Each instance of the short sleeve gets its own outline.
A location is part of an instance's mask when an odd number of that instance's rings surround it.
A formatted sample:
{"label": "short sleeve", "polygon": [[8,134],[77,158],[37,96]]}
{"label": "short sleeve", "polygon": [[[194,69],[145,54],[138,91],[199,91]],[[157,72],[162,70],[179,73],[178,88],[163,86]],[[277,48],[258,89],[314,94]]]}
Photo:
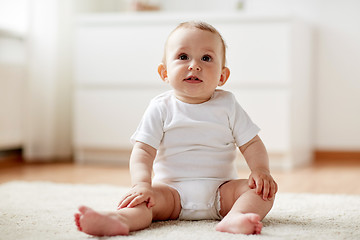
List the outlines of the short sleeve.
{"label": "short sleeve", "polygon": [[253,123],[249,116],[237,101],[234,95],[232,95],[233,103],[233,109],[232,113],[230,117],[230,123],[234,138],[237,145],[239,147],[247,143],[259,133],[260,129],[257,125]]}
{"label": "short sleeve", "polygon": [[163,121],[162,114],[160,106],[156,101],[152,100],[149,105],[144,114],[135,132],[131,137],[130,141],[133,145],[137,141],[142,142],[151,146],[156,149],[158,149],[162,140],[164,131],[163,130]]}

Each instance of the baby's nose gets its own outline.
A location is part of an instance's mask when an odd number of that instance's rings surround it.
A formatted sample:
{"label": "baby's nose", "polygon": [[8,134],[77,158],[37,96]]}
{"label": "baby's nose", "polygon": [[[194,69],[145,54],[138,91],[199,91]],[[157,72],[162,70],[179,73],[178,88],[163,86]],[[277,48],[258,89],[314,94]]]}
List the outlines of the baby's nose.
{"label": "baby's nose", "polygon": [[191,70],[201,71],[201,67],[197,65],[190,65],[188,68],[188,70],[192,71]]}

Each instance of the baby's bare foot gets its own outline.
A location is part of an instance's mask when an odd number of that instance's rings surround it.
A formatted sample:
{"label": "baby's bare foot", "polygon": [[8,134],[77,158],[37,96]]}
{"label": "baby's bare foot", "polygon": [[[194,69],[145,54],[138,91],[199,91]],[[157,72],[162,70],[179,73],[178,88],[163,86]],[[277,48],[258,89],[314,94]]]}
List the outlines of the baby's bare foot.
{"label": "baby's bare foot", "polygon": [[120,221],[120,218],[116,214],[108,213],[110,214],[105,214],[97,212],[90,208],[83,206],[79,207],[79,213],[74,214],[76,225],[79,231],[81,231],[91,235],[100,236],[129,235],[129,227]]}
{"label": "baby's bare foot", "polygon": [[216,229],[217,231],[238,234],[248,234],[246,235],[255,234],[261,234],[262,224],[260,221],[260,216],[256,214],[250,213],[246,213],[248,214],[228,214],[221,222],[217,224]]}

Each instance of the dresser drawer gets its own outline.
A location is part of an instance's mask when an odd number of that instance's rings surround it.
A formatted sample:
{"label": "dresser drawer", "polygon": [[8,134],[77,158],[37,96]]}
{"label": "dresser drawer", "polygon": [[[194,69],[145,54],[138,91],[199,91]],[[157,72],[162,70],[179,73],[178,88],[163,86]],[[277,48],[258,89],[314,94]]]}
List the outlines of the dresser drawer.
{"label": "dresser drawer", "polygon": [[136,129],[147,106],[152,98],[162,92],[161,90],[118,89],[112,90],[78,90],[75,95],[74,118],[74,143],[75,147],[114,149],[126,149],[131,148],[130,138]]}

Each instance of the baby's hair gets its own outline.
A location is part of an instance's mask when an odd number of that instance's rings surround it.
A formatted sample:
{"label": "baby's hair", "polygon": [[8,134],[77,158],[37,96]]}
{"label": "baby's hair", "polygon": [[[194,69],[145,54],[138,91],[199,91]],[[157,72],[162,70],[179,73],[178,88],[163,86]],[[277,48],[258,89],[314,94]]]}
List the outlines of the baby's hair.
{"label": "baby's hair", "polygon": [[162,64],[166,64],[166,48],[168,41],[168,40],[173,33],[177,30],[181,28],[196,28],[201,30],[208,31],[217,35],[218,35],[221,41],[222,45],[223,55],[222,62],[222,66],[225,67],[226,61],[226,44],[223,38],[217,29],[211,25],[205,22],[201,21],[187,21],[189,22],[184,22],[179,24],[169,35],[166,41],[165,46],[162,62],[164,63]]}

